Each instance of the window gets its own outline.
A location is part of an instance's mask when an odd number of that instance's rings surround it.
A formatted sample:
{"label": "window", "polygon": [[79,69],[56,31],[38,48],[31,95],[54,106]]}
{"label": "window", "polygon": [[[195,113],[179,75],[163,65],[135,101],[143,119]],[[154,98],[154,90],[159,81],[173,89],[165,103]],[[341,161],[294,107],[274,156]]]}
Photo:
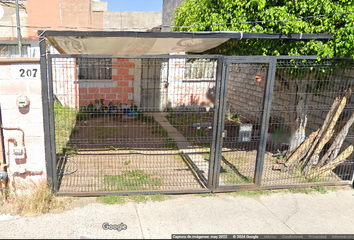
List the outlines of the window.
{"label": "window", "polygon": [[78,79],[91,80],[111,80],[112,78],[112,59],[108,58],[78,58],[77,60],[78,72]]}
{"label": "window", "polygon": [[217,62],[215,61],[211,61],[208,59],[197,59],[199,60],[189,62],[187,61],[185,65],[184,81],[185,80],[198,80],[215,81],[216,79],[216,70]]}
{"label": "window", "polygon": [[[17,56],[19,55],[18,46],[17,44],[0,44],[0,57],[6,57]],[[27,47],[30,45],[26,44],[23,44],[21,48],[22,54],[22,56],[27,56]]]}

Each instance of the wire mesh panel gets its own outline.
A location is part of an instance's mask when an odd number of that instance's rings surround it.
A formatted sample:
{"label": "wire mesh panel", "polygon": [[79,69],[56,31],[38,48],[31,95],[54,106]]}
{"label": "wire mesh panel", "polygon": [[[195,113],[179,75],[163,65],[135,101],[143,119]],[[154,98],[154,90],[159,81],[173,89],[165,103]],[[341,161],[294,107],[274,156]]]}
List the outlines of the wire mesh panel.
{"label": "wire mesh panel", "polygon": [[78,58],[52,58],[52,73],[54,102],[55,136],[59,193],[106,192],[112,191],[117,192],[136,191],[205,190],[208,182],[210,148],[213,140],[213,127],[214,105],[217,59],[171,58],[162,59]]}
{"label": "wire mesh panel", "polygon": [[353,114],[352,93],[354,82],[353,60],[325,60],[289,59],[287,60],[278,60],[275,78],[275,82],[269,123],[267,145],[263,171],[262,186],[297,185],[319,183],[338,182],[351,179],[353,172],[353,159],[352,155],[353,149]]}
{"label": "wire mesh panel", "polygon": [[219,186],[243,184],[253,184],[254,180],[256,160],[259,146],[260,136],[260,127],[263,103],[263,98],[268,71],[269,63],[231,63],[229,69],[225,117],[223,120],[225,133],[222,147],[221,162],[219,177]]}

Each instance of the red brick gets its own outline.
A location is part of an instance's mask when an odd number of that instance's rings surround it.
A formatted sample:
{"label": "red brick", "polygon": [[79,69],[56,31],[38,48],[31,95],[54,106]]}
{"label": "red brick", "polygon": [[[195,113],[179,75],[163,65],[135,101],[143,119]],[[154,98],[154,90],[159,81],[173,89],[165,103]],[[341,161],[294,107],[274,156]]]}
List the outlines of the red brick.
{"label": "red brick", "polygon": [[89,93],[99,93],[99,88],[97,87],[93,87],[88,89],[89,91]]}
{"label": "red brick", "polygon": [[120,87],[125,87],[129,86],[129,82],[125,81],[119,81],[118,83],[117,81],[117,86]]}
{"label": "red brick", "polygon": [[134,80],[134,75],[125,75],[123,76],[124,80]]}
{"label": "red brick", "polygon": [[129,69],[125,68],[123,68],[125,69],[122,68],[118,69],[118,73],[117,71],[118,75],[128,75],[129,73]]}
{"label": "red brick", "polygon": [[113,80],[117,81],[118,80],[123,80],[123,79],[122,75],[113,75]]}
{"label": "red brick", "polygon": [[113,69],[117,69],[122,68],[123,64],[121,63],[112,63],[112,67]]}
{"label": "red brick", "polygon": [[105,100],[103,101],[104,105],[108,105],[110,102],[110,100]]}
{"label": "red brick", "polygon": [[80,98],[79,105],[82,106],[88,105],[89,102],[86,100],[81,100]]}
{"label": "red brick", "polygon": [[122,61],[120,62],[125,62],[130,60],[127,58],[117,58],[117,62]]}
{"label": "red brick", "polygon": [[111,92],[114,93],[122,93],[123,92],[123,88],[121,87],[114,87],[116,88],[111,88]]}
{"label": "red brick", "polygon": [[94,95],[92,94],[80,94],[80,99],[92,100]]}
{"label": "red brick", "polygon": [[134,68],[135,64],[131,62],[124,62],[123,65],[123,67],[128,68]]}
{"label": "red brick", "polygon": [[100,93],[110,93],[111,92],[111,88],[100,88]]}
{"label": "red brick", "polygon": [[99,99],[97,100],[104,99],[105,98],[105,94],[94,94],[94,99]]}
{"label": "red brick", "polygon": [[125,104],[132,105],[133,104],[133,100],[129,99],[128,100],[124,100],[125,102]]}
{"label": "red brick", "polygon": [[123,92],[128,93],[133,93],[134,91],[133,87],[125,87]]}
{"label": "red brick", "polygon": [[87,88],[79,88],[79,93],[87,93]]}
{"label": "red brick", "polygon": [[121,94],[117,94],[117,99],[128,99],[128,93],[119,93]]}
{"label": "red brick", "polygon": [[106,94],[106,99],[107,99],[111,100],[116,99],[116,94]]}

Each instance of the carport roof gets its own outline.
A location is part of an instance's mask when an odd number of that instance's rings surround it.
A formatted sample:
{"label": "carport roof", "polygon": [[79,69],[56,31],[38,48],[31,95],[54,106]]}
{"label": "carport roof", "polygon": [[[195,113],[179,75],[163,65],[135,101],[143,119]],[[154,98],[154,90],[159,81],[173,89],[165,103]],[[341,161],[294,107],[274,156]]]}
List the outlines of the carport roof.
{"label": "carport roof", "polygon": [[62,54],[82,54],[107,55],[119,57],[142,55],[157,55],[174,53],[179,52],[191,52],[200,53],[218,46],[232,38],[244,39],[248,38],[279,39],[291,39],[295,40],[308,39],[329,39],[333,36],[330,34],[283,34],[247,33],[230,31],[208,32],[138,32],[116,31],[62,31],[48,30],[46,31],[39,31],[39,37],[46,37],[53,46]]}

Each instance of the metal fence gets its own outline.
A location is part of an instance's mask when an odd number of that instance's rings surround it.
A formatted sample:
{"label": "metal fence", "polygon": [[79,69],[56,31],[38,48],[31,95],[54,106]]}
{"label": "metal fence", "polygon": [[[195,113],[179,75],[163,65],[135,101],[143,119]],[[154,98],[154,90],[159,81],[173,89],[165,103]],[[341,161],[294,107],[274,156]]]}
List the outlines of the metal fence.
{"label": "metal fence", "polygon": [[231,57],[196,55],[180,55],[131,58],[109,58],[102,56],[48,55],[48,81],[44,81],[44,102],[48,94],[46,134],[51,151],[47,156],[48,174],[56,191],[60,194],[87,195],[155,193],[219,192],[232,190],[306,186],[329,184],[346,184],[353,178],[353,130],[351,126],[354,107],[351,103],[354,83],[354,65],[351,59],[329,59],[318,61],[316,57]]}

